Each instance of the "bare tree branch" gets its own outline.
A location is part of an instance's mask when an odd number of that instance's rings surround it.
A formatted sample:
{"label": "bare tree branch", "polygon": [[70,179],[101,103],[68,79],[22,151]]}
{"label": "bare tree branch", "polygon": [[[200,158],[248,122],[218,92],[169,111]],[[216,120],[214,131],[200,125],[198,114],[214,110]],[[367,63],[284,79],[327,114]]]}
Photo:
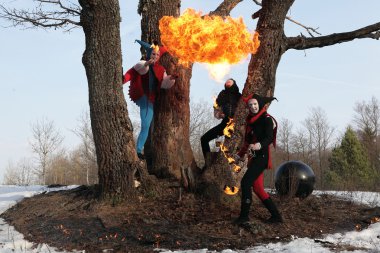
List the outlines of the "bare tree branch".
{"label": "bare tree branch", "polygon": [[308,32],[311,37],[313,37],[315,36],[311,33],[313,32],[319,35],[320,35],[322,34],[317,31],[318,28],[316,28],[308,27],[292,19],[292,18],[288,16],[285,18],[292,22],[304,28]]}
{"label": "bare tree branch", "polygon": [[[32,27],[55,28],[62,28],[68,31],[80,25],[79,17],[81,13],[81,7],[70,2],[68,2],[68,5],[63,4],[61,0],[34,0],[39,3],[33,10],[17,9],[13,8],[13,9],[0,5],[0,18],[3,18],[13,23],[13,26],[23,26],[28,28]],[[55,5],[57,8],[57,10],[53,10],[49,5]]]}
{"label": "bare tree branch", "polygon": [[210,12],[209,15],[225,16],[229,16],[231,11],[235,6],[241,2],[243,1],[241,0],[224,0],[215,10]]}
{"label": "bare tree branch", "polygon": [[[321,35],[322,34],[317,31],[318,28],[314,28],[306,26],[288,16],[286,16],[286,19],[304,28],[308,32],[310,36],[314,37],[313,32],[319,35]],[[259,17],[260,16],[261,8],[259,11],[255,12],[252,16],[253,19],[255,19]],[[253,2],[260,6],[262,6],[262,2],[257,0],[253,0]]]}
{"label": "bare tree branch", "polygon": [[307,38],[303,36],[294,37],[290,37],[286,39],[287,49],[293,49],[302,50],[311,48],[328,46],[333,45],[339,43],[351,41],[355,39],[367,38],[371,38],[379,40],[380,32],[380,22],[350,32],[340,33],[335,33],[330,35],[311,38]]}
{"label": "bare tree branch", "polygon": [[253,0],[253,2],[260,6],[262,6],[262,2],[257,0]]}

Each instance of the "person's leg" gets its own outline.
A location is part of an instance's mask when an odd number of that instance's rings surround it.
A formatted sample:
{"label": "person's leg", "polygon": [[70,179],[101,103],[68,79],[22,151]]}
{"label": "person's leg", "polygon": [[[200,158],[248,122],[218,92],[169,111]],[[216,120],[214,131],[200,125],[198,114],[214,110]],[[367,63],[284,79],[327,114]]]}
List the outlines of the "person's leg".
{"label": "person's leg", "polygon": [[253,190],[254,192],[262,202],[266,208],[267,208],[271,215],[271,217],[265,222],[272,223],[278,223],[283,221],[283,220],[276,206],[272,200],[269,195],[264,189],[264,173],[260,173],[262,174],[254,181],[253,186]]}
{"label": "person's leg", "polygon": [[138,155],[140,154],[139,158],[143,158],[142,153],[143,148],[148,136],[150,125],[153,118],[153,103],[149,102],[146,96],[142,96],[137,102],[137,104],[140,108],[140,111],[141,127],[139,135],[137,139],[136,148]]}
{"label": "person's leg", "polygon": [[236,224],[240,224],[249,221],[249,211],[252,201],[252,188],[251,188],[253,183],[262,173],[265,167],[263,161],[257,160],[258,161],[253,161],[248,164],[248,169],[244,175],[241,181],[241,190],[242,194],[241,201],[241,209],[239,217],[235,221]]}
{"label": "person's leg", "polygon": [[210,149],[209,142],[214,139],[215,139],[219,136],[221,136],[223,135],[223,131],[227,124],[228,120],[223,119],[221,123],[207,131],[201,138],[201,142],[202,152],[205,160],[206,162],[207,153],[211,152],[210,151]]}
{"label": "person's leg", "polygon": [[261,173],[258,178],[254,181],[253,186],[253,191],[261,201],[265,201],[264,200],[269,198],[270,197],[268,193],[264,190],[264,173]]}

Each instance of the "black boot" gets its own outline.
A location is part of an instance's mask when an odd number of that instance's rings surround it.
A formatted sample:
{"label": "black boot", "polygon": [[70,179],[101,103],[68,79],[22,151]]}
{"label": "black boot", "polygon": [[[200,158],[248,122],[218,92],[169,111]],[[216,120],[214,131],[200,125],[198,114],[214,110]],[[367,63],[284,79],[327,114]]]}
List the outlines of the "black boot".
{"label": "black boot", "polygon": [[280,213],[279,212],[276,206],[272,200],[273,199],[269,198],[263,201],[264,206],[267,208],[271,215],[271,217],[265,222],[270,223],[279,223],[283,222],[283,220]]}
{"label": "black boot", "polygon": [[248,218],[250,206],[251,205],[251,201],[250,199],[246,199],[246,200],[241,202],[241,209],[239,217],[233,221],[234,224],[239,225],[245,223],[249,221],[249,216]]}

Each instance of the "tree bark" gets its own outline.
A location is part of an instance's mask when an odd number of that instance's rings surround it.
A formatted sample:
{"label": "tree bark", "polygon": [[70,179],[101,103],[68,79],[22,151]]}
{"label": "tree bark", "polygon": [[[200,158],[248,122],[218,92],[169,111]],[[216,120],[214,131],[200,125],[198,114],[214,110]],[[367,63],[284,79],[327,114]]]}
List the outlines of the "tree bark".
{"label": "tree bark", "polygon": [[132,134],[132,125],[128,116],[128,112],[122,88],[122,64],[120,34],[120,29],[119,24],[121,20],[120,16],[119,3],[115,0],[80,0],[79,2],[82,7],[81,20],[86,40],[86,48],[82,59],[86,72],[89,90],[89,99],[91,123],[96,150],[98,167],[99,181],[103,198],[119,201],[124,197],[133,192],[134,175],[139,166]]}
{"label": "tree bark", "polygon": [[[274,94],[276,71],[282,55],[286,50],[286,38],[284,34],[284,23],[286,15],[294,0],[267,0],[262,2],[262,9],[257,14],[259,19],[256,30],[259,33],[260,45],[256,54],[252,55],[248,68],[248,74],[242,94],[244,98],[253,93],[265,96],[269,96]],[[236,185],[240,188],[239,182],[244,173],[235,174],[230,169],[226,159],[220,154],[216,161],[206,174],[205,181],[206,193],[209,197],[223,201],[222,189],[226,184],[230,186]],[[245,127],[245,118],[248,112],[244,104],[241,99],[235,114],[235,131],[231,138],[226,138],[225,143],[229,151],[230,156],[239,149],[243,138]]]}
{"label": "tree bark", "polygon": [[[150,172],[162,177],[168,177],[173,176],[182,181],[183,186],[193,188],[195,183],[194,178],[194,173],[196,169],[196,165],[191,148],[189,137],[190,111],[189,99],[190,95],[190,82],[192,66],[185,68],[178,64],[178,61],[169,54],[164,54],[160,60],[161,64],[165,67],[168,74],[175,74],[179,75],[174,86],[168,90],[161,89],[154,106],[154,119],[151,126],[150,139],[145,147],[145,151],[151,150],[148,155],[151,159],[151,163],[149,167]],[[160,42],[159,20],[164,16],[171,16],[178,17],[180,13],[180,0],[164,0],[154,1],[140,0],[139,7],[139,12],[142,16],[141,26],[142,32],[142,40],[151,43],[156,40]]]}

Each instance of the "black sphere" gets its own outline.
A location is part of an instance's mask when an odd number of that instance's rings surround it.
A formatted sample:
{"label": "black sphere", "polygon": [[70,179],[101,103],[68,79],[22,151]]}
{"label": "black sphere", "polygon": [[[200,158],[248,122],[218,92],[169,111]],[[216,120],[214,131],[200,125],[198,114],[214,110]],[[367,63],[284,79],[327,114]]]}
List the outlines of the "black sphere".
{"label": "black sphere", "polygon": [[302,162],[298,161],[289,161],[280,165],[276,171],[275,176],[275,187],[279,195],[288,195],[292,197],[296,196],[300,198],[305,198],[311,194],[314,188],[315,180],[315,176],[313,170],[309,166]]}

